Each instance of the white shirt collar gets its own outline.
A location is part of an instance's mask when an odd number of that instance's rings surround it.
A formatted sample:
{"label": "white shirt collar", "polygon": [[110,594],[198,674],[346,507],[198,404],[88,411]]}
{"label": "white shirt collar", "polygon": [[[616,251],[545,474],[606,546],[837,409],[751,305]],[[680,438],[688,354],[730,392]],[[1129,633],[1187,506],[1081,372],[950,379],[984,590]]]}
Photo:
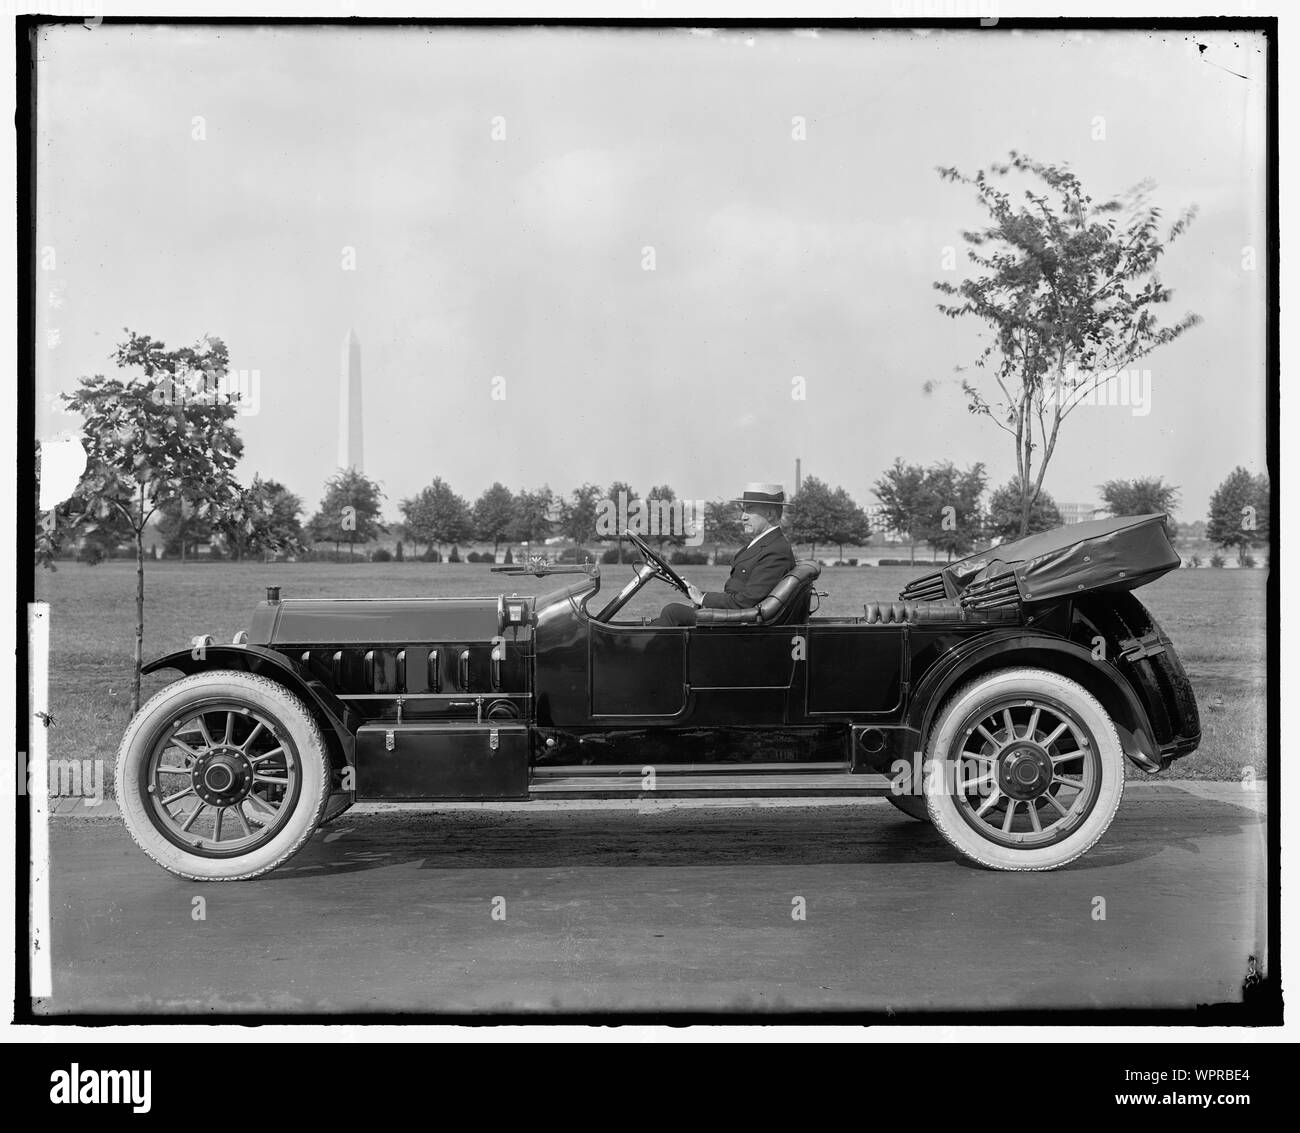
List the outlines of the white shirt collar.
{"label": "white shirt collar", "polygon": [[758,542],[773,532],[779,530],[779,525],[773,525],[752,539],[745,549],[751,548]]}

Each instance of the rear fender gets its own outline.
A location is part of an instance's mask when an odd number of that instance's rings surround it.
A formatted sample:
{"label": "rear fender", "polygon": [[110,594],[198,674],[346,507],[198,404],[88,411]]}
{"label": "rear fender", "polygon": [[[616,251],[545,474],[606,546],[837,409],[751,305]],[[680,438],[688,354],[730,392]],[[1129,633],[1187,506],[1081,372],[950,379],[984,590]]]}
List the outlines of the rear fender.
{"label": "rear fender", "polygon": [[908,723],[925,737],[941,708],[958,687],[983,674],[1004,668],[1027,666],[1048,669],[1078,682],[1096,697],[1114,721],[1125,754],[1145,772],[1159,771],[1160,755],[1148,714],[1129,683],[1108,663],[1095,660],[1089,650],[1066,639],[1016,630],[987,634],[963,644],[927,672],[917,686],[910,700]]}
{"label": "rear fender", "polygon": [[215,670],[237,670],[256,674],[276,682],[305,701],[323,727],[336,766],[352,765],[354,761],[354,735],[347,725],[348,709],[325,685],[310,676],[304,668],[275,650],[255,645],[219,645],[209,644],[171,653],[149,662],[141,670],[145,674],[169,668],[188,675]]}

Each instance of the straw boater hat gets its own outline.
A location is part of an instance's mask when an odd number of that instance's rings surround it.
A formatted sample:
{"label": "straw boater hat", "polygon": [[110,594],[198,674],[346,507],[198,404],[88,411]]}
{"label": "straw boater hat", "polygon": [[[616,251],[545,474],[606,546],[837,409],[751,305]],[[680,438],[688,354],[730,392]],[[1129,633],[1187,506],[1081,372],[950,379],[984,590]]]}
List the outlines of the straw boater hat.
{"label": "straw boater hat", "polygon": [[783,485],[772,483],[750,483],[745,486],[742,496],[731,501],[742,505],[759,504],[775,505],[783,508],[787,507]]}

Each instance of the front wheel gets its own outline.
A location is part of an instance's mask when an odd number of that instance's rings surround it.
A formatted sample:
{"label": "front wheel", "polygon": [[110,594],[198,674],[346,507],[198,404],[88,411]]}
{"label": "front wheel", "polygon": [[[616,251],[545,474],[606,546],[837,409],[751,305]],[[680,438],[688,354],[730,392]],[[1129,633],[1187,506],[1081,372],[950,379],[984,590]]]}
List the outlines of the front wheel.
{"label": "front wheel", "polygon": [[926,807],[934,825],[955,848],[981,865],[998,870],[1051,870],[1084,854],[1107,831],[1122,798],[1124,782],[1123,752],[1114,724],[1097,699],[1078,683],[1050,671],[1024,668],[1003,670],[978,678],[960,690],[944,707],[931,733],[925,782]]}
{"label": "front wheel", "polygon": [[332,786],[330,760],[322,733],[301,698],[267,678],[237,671],[213,670],[177,680],[150,699],[130,722],[119,749],[115,777],[117,801],[128,831],[143,851],[171,873],[192,880],[244,880],[263,874],[284,863],[306,843],[323,815]]}

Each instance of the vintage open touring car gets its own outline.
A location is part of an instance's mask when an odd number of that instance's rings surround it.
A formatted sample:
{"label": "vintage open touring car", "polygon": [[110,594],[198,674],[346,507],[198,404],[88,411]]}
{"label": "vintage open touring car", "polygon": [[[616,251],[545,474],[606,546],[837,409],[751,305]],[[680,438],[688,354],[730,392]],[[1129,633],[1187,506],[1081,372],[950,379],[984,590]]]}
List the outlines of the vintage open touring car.
{"label": "vintage open touring car", "polygon": [[273,588],[231,645],[204,638],[145,667],[185,673],[143,705],[123,737],[116,769],[116,797],[130,833],[147,854],[179,877],[213,880],[251,879],[286,862],[319,827],[359,800],[512,800],[633,796],[876,794],[935,826],[959,852],[989,868],[1015,870],[1055,869],[1087,851],[1106,832],[1123,794],[1125,757],[1150,773],[1195,750],[1201,735],[1196,701],[1173,645],[1132,591],[1180,565],[1160,514],[1087,522],[1021,539],[944,567],[907,585],[895,603],[868,604],[857,617],[813,617],[820,566],[800,561],[758,606],[743,610],[702,610],[696,627],[664,626],[620,614],[641,588],[656,577],[686,592],[674,568],[637,535],[627,535],[643,557],[627,585],[602,602],[598,565],[509,567],[520,579],[572,575],[547,593],[416,599],[293,599]]}

